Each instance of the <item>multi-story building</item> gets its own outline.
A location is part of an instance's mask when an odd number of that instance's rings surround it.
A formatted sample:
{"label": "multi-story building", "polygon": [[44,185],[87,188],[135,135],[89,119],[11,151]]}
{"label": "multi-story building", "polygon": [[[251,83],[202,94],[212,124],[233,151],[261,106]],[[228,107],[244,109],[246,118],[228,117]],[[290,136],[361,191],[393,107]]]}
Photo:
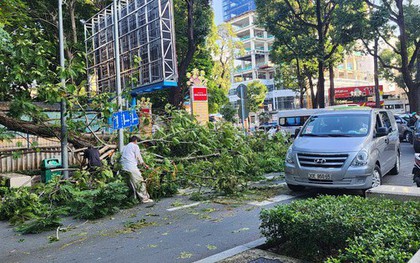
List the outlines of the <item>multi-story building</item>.
{"label": "multi-story building", "polygon": [[270,59],[270,51],[274,42],[274,36],[268,34],[264,29],[257,27],[255,23],[256,19],[255,4],[253,0],[223,0],[224,20],[232,25],[238,38],[243,42],[245,52],[235,57],[235,68],[232,77],[232,86],[229,92],[229,99],[231,103],[235,104],[239,103],[239,98],[236,94],[236,89],[239,84],[246,84],[257,79],[267,86],[268,92],[264,104],[267,111],[272,111],[295,108],[295,103],[296,93],[293,91],[279,88],[278,85],[274,85],[275,66]]}

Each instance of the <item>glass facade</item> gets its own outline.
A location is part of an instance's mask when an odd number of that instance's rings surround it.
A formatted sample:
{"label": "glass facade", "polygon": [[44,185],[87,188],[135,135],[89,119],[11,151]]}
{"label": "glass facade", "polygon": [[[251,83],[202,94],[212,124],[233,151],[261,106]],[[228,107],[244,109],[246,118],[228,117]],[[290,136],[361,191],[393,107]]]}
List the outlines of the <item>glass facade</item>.
{"label": "glass facade", "polygon": [[257,8],[256,7],[254,0],[223,0],[223,17],[224,21],[227,21],[235,17],[243,14],[249,11],[253,11]]}

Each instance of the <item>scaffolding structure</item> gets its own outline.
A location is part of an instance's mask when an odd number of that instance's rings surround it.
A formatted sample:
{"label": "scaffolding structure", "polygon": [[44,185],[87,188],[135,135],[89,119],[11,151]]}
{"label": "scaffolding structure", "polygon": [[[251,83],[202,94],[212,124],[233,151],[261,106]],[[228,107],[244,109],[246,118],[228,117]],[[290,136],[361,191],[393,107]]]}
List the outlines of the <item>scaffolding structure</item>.
{"label": "scaffolding structure", "polygon": [[[177,64],[175,52],[173,10],[172,0],[119,0],[117,10],[119,34],[121,80],[123,91],[128,89],[133,93],[142,93],[169,86],[176,86],[177,77]],[[90,91],[96,93],[116,91],[116,82],[114,40],[114,10],[111,5],[95,15],[85,23],[85,40],[87,60],[87,71]]]}

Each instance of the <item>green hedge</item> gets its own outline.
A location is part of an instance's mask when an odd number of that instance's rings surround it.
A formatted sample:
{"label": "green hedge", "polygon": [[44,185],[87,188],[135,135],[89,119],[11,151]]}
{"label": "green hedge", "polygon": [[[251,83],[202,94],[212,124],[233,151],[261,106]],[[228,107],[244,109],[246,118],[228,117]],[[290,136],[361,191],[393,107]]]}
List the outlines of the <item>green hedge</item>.
{"label": "green hedge", "polygon": [[275,247],[283,254],[315,262],[407,262],[420,247],[420,202],[402,202],[378,199],[366,199],[355,196],[324,196],[317,198],[294,202],[289,205],[276,206],[272,209],[262,211],[260,217],[262,222],[260,227],[263,235],[267,238],[269,243]]}

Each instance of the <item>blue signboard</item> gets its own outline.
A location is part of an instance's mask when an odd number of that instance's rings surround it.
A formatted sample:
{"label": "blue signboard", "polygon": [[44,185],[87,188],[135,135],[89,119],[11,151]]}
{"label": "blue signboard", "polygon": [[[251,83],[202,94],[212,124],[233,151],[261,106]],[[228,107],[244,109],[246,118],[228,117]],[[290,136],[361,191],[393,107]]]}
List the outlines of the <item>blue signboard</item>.
{"label": "blue signboard", "polygon": [[133,110],[129,111],[125,111],[113,113],[112,119],[113,121],[113,127],[111,127],[115,130],[118,129],[125,128],[138,125],[139,123],[139,119],[137,113]]}
{"label": "blue signboard", "polygon": [[137,114],[135,110],[132,110],[131,113],[131,121],[130,126],[135,126],[139,125],[139,119]]}
{"label": "blue signboard", "polygon": [[131,115],[130,111],[123,111],[122,114],[122,126],[123,128],[130,127],[131,121]]}
{"label": "blue signboard", "polygon": [[121,129],[122,127],[122,116],[121,112],[115,112],[117,113],[113,113],[112,120],[113,125],[113,129]]}

